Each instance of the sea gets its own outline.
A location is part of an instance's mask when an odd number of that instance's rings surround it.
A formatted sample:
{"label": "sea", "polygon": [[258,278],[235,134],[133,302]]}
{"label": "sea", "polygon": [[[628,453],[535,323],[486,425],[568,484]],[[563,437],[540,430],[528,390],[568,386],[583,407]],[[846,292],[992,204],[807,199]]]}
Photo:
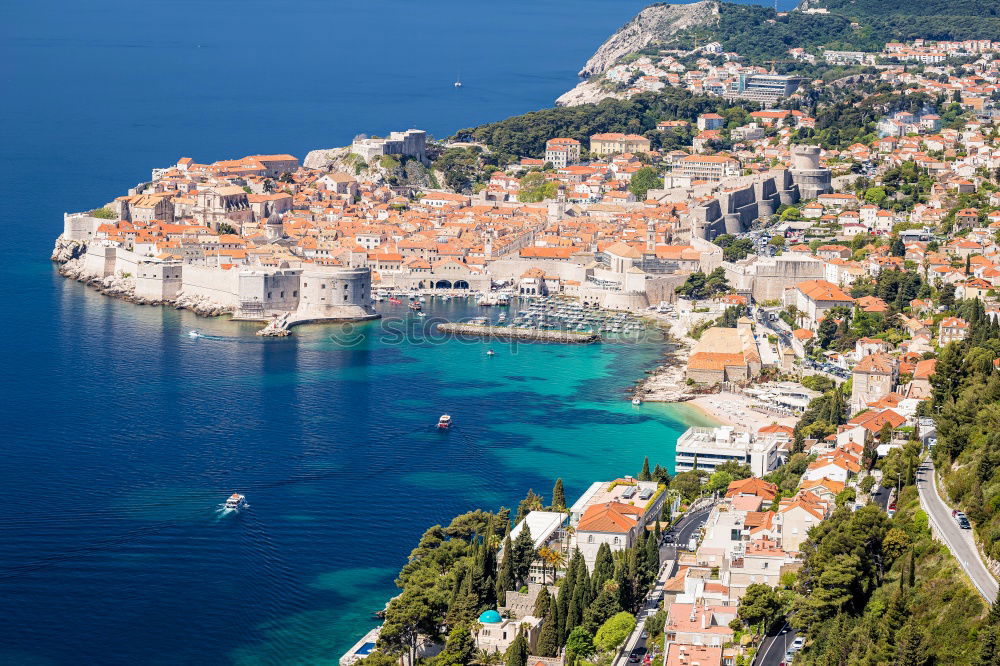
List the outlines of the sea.
{"label": "sea", "polygon": [[[394,577],[424,529],[469,509],[514,507],[530,488],[548,498],[555,478],[562,478],[571,501],[592,481],[638,473],[644,457],[672,468],[676,436],[703,416],[679,406],[628,403],[625,390],[657,363],[663,345],[653,337],[581,346],[442,340],[432,334],[432,321],[482,314],[471,301],[431,301],[420,319],[403,307],[380,303],[384,321],[352,326],[303,326],[287,339],[258,339],[254,326],[117,301],[59,276],[48,258],[64,212],[97,208],[184,155],[203,162],[262,153],[293,153],[348,144],[354,135],[418,127],[443,137],[461,128],[546,106],[576,82],[575,73],[603,40],[644,6],[635,0],[363,1],[176,0],[167,2],[5,0],[0,6],[0,273],[4,362],[0,390],[0,664],[331,664],[378,620],[373,616],[395,592]],[[227,514],[219,507],[234,490],[246,495],[249,507]],[[455,428],[441,433],[433,425],[447,411]]]}

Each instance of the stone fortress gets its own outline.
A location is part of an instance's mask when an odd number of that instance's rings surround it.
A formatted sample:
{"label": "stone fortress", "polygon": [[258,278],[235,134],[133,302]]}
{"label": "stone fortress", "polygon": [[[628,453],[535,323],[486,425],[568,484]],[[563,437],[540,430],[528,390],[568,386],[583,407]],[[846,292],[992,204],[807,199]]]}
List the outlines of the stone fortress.
{"label": "stone fortress", "polygon": [[404,131],[393,131],[387,138],[359,138],[352,141],[351,152],[360,156],[367,161],[385,155],[401,155],[415,158],[426,164],[429,163],[426,154],[426,131],[417,129],[411,129]]}
{"label": "stone fortress", "polygon": [[[233,265],[229,264],[205,265],[144,255],[116,244],[92,238],[105,221],[85,214],[65,214],[64,229],[56,251],[69,252],[64,272],[78,279],[106,286],[118,281],[115,292],[141,303],[184,304],[199,312],[232,312],[233,319],[268,322],[282,316],[284,327],[311,321],[350,321],[378,318],[371,304],[371,270],[367,267],[324,266],[304,263],[294,266],[286,262],[277,267]],[[277,214],[272,214],[268,226],[274,230]]]}
{"label": "stone fortress", "polygon": [[690,216],[691,237],[710,240],[722,234],[736,234],[747,231],[756,219],[774,214],[781,205],[792,205],[803,199],[809,199],[832,191],[831,170],[819,166],[820,150],[819,146],[799,145],[792,148],[792,169],[774,169],[767,173],[728,180],[714,197],[692,208]]}

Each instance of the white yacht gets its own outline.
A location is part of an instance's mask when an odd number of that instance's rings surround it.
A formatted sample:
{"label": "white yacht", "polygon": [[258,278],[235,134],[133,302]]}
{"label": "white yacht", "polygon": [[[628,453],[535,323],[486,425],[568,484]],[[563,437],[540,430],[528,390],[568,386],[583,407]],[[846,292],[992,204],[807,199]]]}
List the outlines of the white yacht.
{"label": "white yacht", "polygon": [[450,427],[452,420],[449,414],[443,414],[439,419],[437,426],[440,429],[446,429]]}
{"label": "white yacht", "polygon": [[225,502],[225,508],[228,510],[237,510],[246,506],[246,501],[245,496],[234,492]]}

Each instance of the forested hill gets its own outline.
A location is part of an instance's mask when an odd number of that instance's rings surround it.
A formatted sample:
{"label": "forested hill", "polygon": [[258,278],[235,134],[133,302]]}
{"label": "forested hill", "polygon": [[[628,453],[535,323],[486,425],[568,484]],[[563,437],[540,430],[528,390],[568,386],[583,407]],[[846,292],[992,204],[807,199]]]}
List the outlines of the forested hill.
{"label": "forested hill", "polygon": [[799,8],[826,8],[830,14],[808,14],[798,11],[777,14],[771,7],[720,3],[718,22],[678,32],[663,39],[660,46],[690,48],[709,40],[721,42],[723,50],[738,53],[748,61],[756,64],[785,59],[789,48],[880,51],[887,41],[904,41],[919,38],[938,40],[986,39],[1000,40],[1000,0],[973,0],[958,2],[949,0],[806,0]]}
{"label": "forested hill", "polygon": [[798,9],[825,8],[832,14],[842,16],[858,22],[887,38],[904,40],[918,38],[937,40],[985,39],[1000,40],[1000,3],[995,0],[803,0]]}

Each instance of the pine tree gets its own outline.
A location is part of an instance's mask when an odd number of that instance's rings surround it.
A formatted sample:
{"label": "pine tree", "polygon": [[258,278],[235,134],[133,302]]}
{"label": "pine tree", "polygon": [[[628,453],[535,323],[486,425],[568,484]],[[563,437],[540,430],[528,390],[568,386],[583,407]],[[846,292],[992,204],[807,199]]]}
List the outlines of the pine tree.
{"label": "pine tree", "polygon": [[992,603],[986,619],[987,623],[995,626],[1000,624],[1000,596]]}
{"label": "pine tree", "polygon": [[497,513],[496,522],[498,526],[497,535],[502,538],[508,536],[511,530],[510,517],[510,509],[502,506]]}
{"label": "pine tree", "polygon": [[649,461],[648,456],[645,456],[642,468],[637,480],[644,481],[648,481],[652,480],[652,476],[650,470]]}
{"label": "pine tree", "polygon": [[980,651],[977,666],[995,666],[998,658],[997,643],[997,636],[996,627],[989,625],[982,629],[979,635]]}
{"label": "pine tree", "polygon": [[926,657],[926,651],[922,634],[911,617],[896,634],[896,656],[895,663],[901,666],[917,665],[924,664]]}
{"label": "pine tree", "polygon": [[557,478],[552,491],[552,507],[557,510],[561,510],[566,508],[565,492],[564,491],[563,482],[561,478]]}
{"label": "pine tree", "polygon": [[471,663],[476,653],[476,644],[469,624],[462,623],[455,626],[449,633],[445,648],[434,662],[443,666],[458,666]]}
{"label": "pine tree", "polygon": [[534,510],[538,510],[542,508],[543,504],[541,496],[533,492],[530,488],[525,498],[519,503],[518,510],[515,520],[515,525],[521,522],[530,511]]}

